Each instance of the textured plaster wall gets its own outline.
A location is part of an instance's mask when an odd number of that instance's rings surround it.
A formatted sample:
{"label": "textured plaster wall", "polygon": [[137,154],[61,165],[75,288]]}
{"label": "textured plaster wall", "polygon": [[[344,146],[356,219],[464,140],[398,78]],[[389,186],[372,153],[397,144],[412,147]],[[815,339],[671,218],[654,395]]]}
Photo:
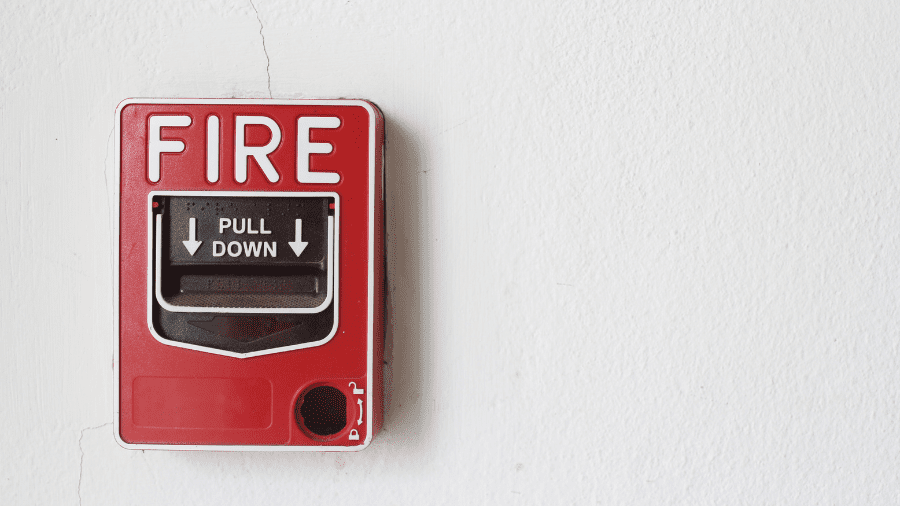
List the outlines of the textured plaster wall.
{"label": "textured plaster wall", "polygon": [[[0,13],[0,499],[3,504],[767,504],[896,504],[900,498],[900,150],[900,4],[894,1],[757,1],[401,2],[256,0],[228,2],[4,1]],[[118,448],[112,435],[112,134],[115,105],[126,97],[234,97],[363,97],[377,102],[387,117],[389,304],[386,427],[370,448],[358,455],[131,451]]]}

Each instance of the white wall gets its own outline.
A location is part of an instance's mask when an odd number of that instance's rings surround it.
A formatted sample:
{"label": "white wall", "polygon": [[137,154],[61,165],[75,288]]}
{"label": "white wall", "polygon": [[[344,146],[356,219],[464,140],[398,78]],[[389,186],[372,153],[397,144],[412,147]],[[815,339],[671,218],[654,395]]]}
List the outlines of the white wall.
{"label": "white wall", "polygon": [[[900,119],[900,4],[893,1],[774,1],[400,2],[255,0],[230,2],[4,1],[0,18],[0,427],[0,496],[3,504],[551,504],[896,504],[900,493],[900,176],[898,170]],[[117,102],[128,97],[362,97],[375,101],[386,114],[390,285],[387,426],[370,448],[358,454],[130,452],[117,447],[112,434],[111,136]]]}

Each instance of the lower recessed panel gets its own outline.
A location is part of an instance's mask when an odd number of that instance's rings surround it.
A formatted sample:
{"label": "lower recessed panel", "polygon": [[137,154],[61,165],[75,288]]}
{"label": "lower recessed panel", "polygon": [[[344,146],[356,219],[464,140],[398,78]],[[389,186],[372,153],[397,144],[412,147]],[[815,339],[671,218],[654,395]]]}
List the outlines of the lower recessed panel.
{"label": "lower recessed panel", "polygon": [[189,378],[137,377],[133,385],[133,420],[135,425],[141,427],[195,429],[264,429],[272,424],[272,386],[269,380],[258,378]]}

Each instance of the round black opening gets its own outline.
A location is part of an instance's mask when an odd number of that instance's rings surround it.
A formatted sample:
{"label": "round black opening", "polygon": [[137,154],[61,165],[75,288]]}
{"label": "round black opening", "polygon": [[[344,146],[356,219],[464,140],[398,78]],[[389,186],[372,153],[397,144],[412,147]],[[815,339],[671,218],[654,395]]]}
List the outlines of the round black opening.
{"label": "round black opening", "polygon": [[295,416],[300,424],[315,435],[328,436],[340,432],[347,424],[347,404],[346,396],[337,388],[329,386],[319,386],[309,390],[299,399]]}

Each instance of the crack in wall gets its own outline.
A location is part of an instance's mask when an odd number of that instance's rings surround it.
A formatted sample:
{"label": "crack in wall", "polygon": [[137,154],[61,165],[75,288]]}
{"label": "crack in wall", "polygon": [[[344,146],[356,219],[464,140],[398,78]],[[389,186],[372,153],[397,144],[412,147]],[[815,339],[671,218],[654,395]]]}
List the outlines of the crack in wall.
{"label": "crack in wall", "polygon": [[273,97],[271,87],[270,63],[270,59],[267,51],[264,34],[263,33],[263,26],[258,10],[254,4],[253,0],[248,0],[256,15],[257,20],[259,24],[259,33],[261,37],[262,41],[262,46],[267,62],[266,66],[267,82],[267,86],[270,99]]}
{"label": "crack in wall", "polygon": [[82,485],[83,471],[84,451],[82,447],[82,440],[86,431],[98,429],[107,426],[112,425],[112,422],[108,422],[103,424],[82,429],[78,441],[78,448],[80,453],[79,472],[77,490],[78,500],[78,504],[82,505],[81,487]]}

